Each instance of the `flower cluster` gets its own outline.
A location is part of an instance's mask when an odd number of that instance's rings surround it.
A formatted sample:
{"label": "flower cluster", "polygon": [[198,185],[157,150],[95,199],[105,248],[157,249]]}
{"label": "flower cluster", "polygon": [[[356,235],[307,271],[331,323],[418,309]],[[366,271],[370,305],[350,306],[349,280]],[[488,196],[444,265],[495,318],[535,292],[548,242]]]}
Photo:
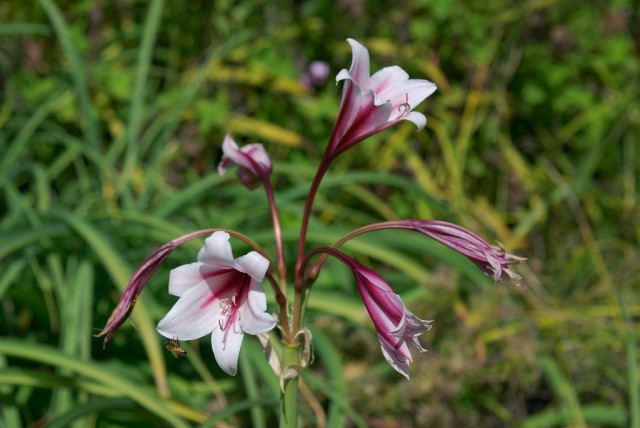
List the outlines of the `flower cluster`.
{"label": "flower cluster", "polygon": [[[277,256],[274,264],[266,252],[246,236],[237,232],[218,229],[208,229],[191,233],[162,246],[137,269],[119,303],[100,335],[105,335],[105,344],[130,314],[142,289],[157,268],[177,246],[198,236],[209,235],[197,256],[197,262],[172,269],[169,279],[169,293],[179,299],[157,326],[157,331],[179,346],[179,340],[194,340],[210,334],[214,357],[222,370],[231,375],[236,375],[238,358],[244,334],[259,335],[272,331],[277,324],[284,345],[305,348],[304,359],[299,364],[281,368],[279,360],[271,364],[284,380],[309,362],[310,334],[303,328],[303,314],[310,290],[326,258],[333,257],[345,264],[352,272],[365,308],[370,316],[377,333],[383,356],[393,368],[408,379],[412,359],[409,346],[425,351],[418,340],[419,336],[431,328],[431,322],[418,318],[404,304],[401,298],[382,277],[339,249],[342,244],[358,235],[381,229],[403,229],[418,232],[462,254],[497,282],[519,285],[521,279],[512,269],[512,265],[525,259],[506,252],[501,246],[491,245],[475,233],[451,223],[435,220],[403,220],[378,223],[356,229],[329,247],[306,248],[306,237],[314,199],[321,181],[335,158],[349,148],[403,120],[411,121],[421,130],[426,124],[426,116],[413,110],[436,90],[436,86],[427,80],[409,79],[408,73],[396,66],[383,68],[371,75],[368,50],[354,39],[348,39],[353,55],[352,67],[340,71],[335,80],[344,82],[341,105],[333,132],[310,188],[302,217],[297,256],[293,273],[295,295],[290,299],[287,284],[288,270],[284,255],[278,211],[270,179],[273,167],[267,152],[261,144],[252,144],[239,148],[229,134],[224,138],[222,159],[217,170],[223,175],[229,167],[236,166],[239,180],[251,190],[263,185],[270,206]],[[263,282],[266,278],[272,286],[279,309],[277,316],[268,314]],[[231,236],[243,241],[255,250],[234,259],[229,241]]]}

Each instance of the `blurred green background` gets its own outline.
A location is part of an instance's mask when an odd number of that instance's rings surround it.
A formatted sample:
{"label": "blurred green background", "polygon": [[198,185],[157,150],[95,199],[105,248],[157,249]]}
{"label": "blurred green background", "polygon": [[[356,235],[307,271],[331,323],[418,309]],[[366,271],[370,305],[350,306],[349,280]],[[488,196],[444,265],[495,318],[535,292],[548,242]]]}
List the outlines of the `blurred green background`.
{"label": "blurred green background", "polygon": [[[640,3],[636,1],[476,0],[334,1],[32,1],[5,0],[0,7],[0,427],[274,426],[277,416],[278,380],[268,367],[254,338],[245,338],[238,377],[227,377],[214,365],[208,337],[188,344],[189,356],[175,360],[164,348],[154,326],[176,300],[165,292],[170,268],[193,261],[201,240],[176,251],[150,281],[134,311],[133,322],[125,324],[105,349],[92,335],[103,326],[135,267],[160,244],[196,228],[223,227],[242,231],[274,254],[267,203],[261,190],[248,191],[230,174],[220,178],[215,171],[224,134],[230,131],[240,144],[264,142],[274,162],[274,179],[289,259],[292,264],[304,198],[338,112],[341,89],[334,84],[335,73],[350,66],[349,36],[369,47],[373,69],[395,64],[438,85],[438,91],[417,109],[429,117],[425,132],[406,122],[362,143],[336,160],[320,189],[310,235],[311,245],[328,245],[352,228],[395,218],[436,218],[458,223],[530,260],[518,268],[528,286],[517,288],[494,284],[461,256],[412,233],[377,233],[354,240],[344,251],[379,270],[419,317],[434,320],[434,328],[420,339],[430,353],[414,355],[410,383],[388,367],[349,272],[336,263],[328,263],[312,292],[307,324],[314,332],[316,362],[303,374],[302,426],[443,427],[640,427],[638,348],[640,300],[638,185],[640,149]],[[299,81],[313,59],[326,61],[332,70],[326,82],[308,87]],[[237,256],[247,249],[233,242]]]}

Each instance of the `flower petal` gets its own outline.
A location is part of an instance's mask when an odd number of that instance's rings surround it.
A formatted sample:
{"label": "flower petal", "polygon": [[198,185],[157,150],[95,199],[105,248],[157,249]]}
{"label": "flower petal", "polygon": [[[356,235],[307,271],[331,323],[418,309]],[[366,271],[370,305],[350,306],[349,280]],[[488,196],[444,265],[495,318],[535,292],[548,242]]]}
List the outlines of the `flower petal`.
{"label": "flower petal", "polygon": [[363,285],[366,291],[372,298],[377,308],[388,316],[394,319],[393,325],[395,329],[399,325],[406,309],[400,296],[395,293],[389,284],[371,270],[365,269],[361,266],[358,273],[365,281]]}
{"label": "flower petal", "polygon": [[223,231],[215,231],[210,237],[206,239],[204,245],[198,254],[197,259],[201,262],[209,265],[221,267],[227,267],[233,265],[233,256],[231,246],[229,242],[230,236],[229,234]]}
{"label": "flower petal", "polygon": [[389,66],[391,67],[386,67],[378,71],[371,76],[368,89],[372,89],[379,94],[396,85],[405,81],[409,80],[409,76],[400,66]]}
{"label": "flower petal", "polygon": [[346,69],[342,69],[336,76],[336,82],[338,82],[342,80],[347,80],[347,79],[351,80],[352,78],[348,70]]}
{"label": "flower petal", "polygon": [[401,349],[394,349],[390,347],[382,340],[380,340],[381,348],[383,355],[389,364],[397,371],[404,376],[408,380],[410,379],[409,374],[409,360],[404,354],[410,355],[408,349],[407,345],[403,343]]}
{"label": "flower petal", "polygon": [[[272,166],[270,159],[263,145],[261,144],[256,143],[252,144],[245,145],[240,151],[243,152],[260,166],[264,168],[266,172],[271,172]],[[248,166],[242,165],[249,169],[253,170],[253,165],[249,164]]]}
{"label": "flower petal", "polygon": [[189,289],[204,280],[201,270],[206,265],[200,262],[196,262],[189,264],[180,266],[171,270],[169,278],[169,294],[180,297]]}
{"label": "flower petal", "polygon": [[427,121],[427,120],[424,114],[417,112],[410,112],[409,114],[402,117],[401,119],[403,120],[407,120],[413,122],[416,126],[418,131],[422,130],[426,125]]}
{"label": "flower petal", "polygon": [[511,265],[526,259],[505,252],[504,248],[493,246],[476,234],[460,226],[448,222],[432,220],[411,220],[406,223],[408,228],[416,230],[462,254],[474,263],[486,274],[492,276],[495,281],[513,285],[521,285],[521,277],[511,270]]}
{"label": "flower petal", "polygon": [[356,40],[350,38],[346,39],[352,48],[352,63],[349,72],[352,79],[362,87],[368,87],[370,75],[370,62],[368,50]]}
{"label": "flower petal", "polygon": [[224,175],[228,167],[236,164],[239,168],[239,175],[245,176],[245,180],[251,181],[264,176],[268,177],[272,170],[272,165],[269,157],[264,147],[260,144],[250,144],[240,148],[238,146],[228,133],[222,144],[223,154],[222,159],[218,166],[218,171],[220,175]]}
{"label": "flower petal", "polygon": [[217,363],[224,372],[234,377],[237,372],[237,366],[239,354],[244,334],[235,322],[234,324],[229,326],[224,330],[218,326],[212,331],[211,340],[213,353]]}
{"label": "flower petal", "polygon": [[248,334],[255,335],[261,334],[271,330],[275,327],[276,322],[270,314],[266,312],[267,308],[266,297],[263,289],[260,283],[252,281],[246,300],[243,305],[239,308],[240,314],[240,320],[243,331]]}
{"label": "flower petal", "polygon": [[221,309],[220,305],[213,301],[209,304],[205,305],[201,304],[211,296],[211,291],[208,285],[204,281],[187,290],[166,315],[158,324],[157,331],[164,336],[168,338],[177,338],[181,340],[193,340],[204,336],[212,331],[218,325]]}
{"label": "flower petal", "polygon": [[335,127],[325,153],[325,157],[332,158],[367,138],[396,124],[401,120],[411,120],[420,131],[426,124],[426,118],[421,114],[411,114],[412,110],[436,90],[436,85],[426,80],[410,79],[406,71],[397,66],[386,67],[370,76],[370,63],[368,50],[354,39],[348,39],[353,51],[352,65],[349,70],[341,70],[336,77],[337,81],[345,80],[341,105]]}
{"label": "flower petal", "polygon": [[408,379],[409,363],[412,359],[408,346],[409,342],[422,352],[424,350],[417,339],[419,335],[430,328],[429,322],[421,320],[405,307],[400,296],[394,293],[392,288],[375,272],[356,261],[337,251],[330,252],[350,267],[355,278],[363,302],[375,326],[383,355],[392,367]]}
{"label": "flower petal", "polygon": [[358,85],[350,79],[347,70],[342,70],[345,72],[348,79],[344,85],[339,114],[327,149],[327,153],[330,153],[334,152],[340,142],[353,123],[358,114],[361,101],[361,91]]}
{"label": "flower petal", "polygon": [[222,147],[223,151],[223,155],[218,167],[218,171],[222,176],[226,171],[227,167],[234,165],[238,165],[237,175],[240,180],[245,186],[251,190],[255,189],[262,183],[267,182],[272,171],[272,164],[266,151],[261,144],[250,144],[240,149],[230,135],[226,134]]}
{"label": "flower petal", "polygon": [[349,129],[342,137],[343,142],[346,141],[340,148],[340,152],[346,150],[369,136],[381,131],[387,127],[391,126],[395,122],[389,122],[389,117],[392,110],[392,104],[388,102],[384,102],[381,104],[376,104],[377,97],[373,91],[367,90],[361,94],[361,100],[362,106]]}
{"label": "flower petal", "polygon": [[238,164],[238,157],[240,157],[236,154],[240,151],[238,146],[233,139],[229,134],[226,134],[222,146],[223,151],[223,155],[222,159],[218,165],[218,172],[220,175],[224,175],[227,168],[233,164]]}
{"label": "flower petal", "polygon": [[[410,111],[416,108],[419,104],[436,91],[437,86],[428,80],[413,79],[401,82],[395,82],[398,84],[391,86],[382,92],[375,92],[380,99],[390,100],[393,110],[397,112],[399,116],[406,112]],[[403,105],[408,103],[408,107]]]}
{"label": "flower petal", "polygon": [[255,281],[261,282],[263,279],[269,266],[269,261],[264,257],[255,251],[249,253],[236,259],[233,263],[234,268],[241,272],[248,274]]}

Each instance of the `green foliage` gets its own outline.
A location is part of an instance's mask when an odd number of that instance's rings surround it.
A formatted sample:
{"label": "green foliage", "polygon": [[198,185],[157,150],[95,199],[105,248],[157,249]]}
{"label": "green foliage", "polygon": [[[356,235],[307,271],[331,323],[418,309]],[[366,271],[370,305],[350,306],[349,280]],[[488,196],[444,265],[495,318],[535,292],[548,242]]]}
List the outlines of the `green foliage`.
{"label": "green foliage", "polygon": [[381,425],[392,420],[403,426],[630,426],[640,428],[638,345],[640,302],[638,187],[640,164],[640,43],[638,2],[532,0],[495,2],[410,0],[393,4],[381,1],[169,2],[41,0],[32,4],[11,0],[0,3],[0,151],[0,427],[47,426],[273,426],[278,411],[278,380],[269,370],[257,343],[246,337],[237,379],[226,376],[214,364],[207,339],[190,343],[188,358],[169,359],[154,326],[174,301],[165,291],[169,268],[192,261],[198,242],[176,251],[152,279],[133,312],[133,323],[126,323],[105,349],[91,334],[104,325],[133,269],[158,245],[189,231],[214,226],[242,231],[274,254],[268,208],[260,189],[250,193],[229,175],[220,178],[215,170],[223,137],[229,131],[242,143],[263,142],[275,161],[274,179],[288,254],[294,254],[304,197],[339,110],[340,94],[331,77],[321,87],[305,88],[298,80],[310,60],[327,60],[334,75],[351,61],[345,37],[354,37],[370,49],[374,68],[398,63],[413,77],[434,80],[440,90],[418,109],[428,116],[427,132],[416,133],[410,124],[399,125],[345,153],[332,167],[320,190],[309,237],[312,244],[330,244],[355,227],[393,218],[438,218],[458,222],[530,259],[520,270],[529,287],[517,289],[495,286],[458,255],[411,233],[375,233],[350,242],[344,250],[379,269],[418,316],[435,320],[433,330],[421,338],[429,354],[415,355],[411,383],[400,378],[385,362],[348,270],[328,262],[311,294],[307,323],[314,330],[316,362],[302,377],[311,397],[300,413],[307,426],[327,420],[328,426]]}

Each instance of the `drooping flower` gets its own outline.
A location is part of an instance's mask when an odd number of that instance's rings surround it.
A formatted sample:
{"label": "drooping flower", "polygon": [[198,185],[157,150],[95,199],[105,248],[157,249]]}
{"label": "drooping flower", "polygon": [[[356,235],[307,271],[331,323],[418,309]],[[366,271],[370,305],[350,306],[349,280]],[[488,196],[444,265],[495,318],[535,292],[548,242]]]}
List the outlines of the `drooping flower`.
{"label": "drooping flower", "polygon": [[129,317],[135,305],[139,295],[151,277],[163,262],[164,262],[174,249],[191,239],[212,233],[213,229],[206,229],[190,233],[177,238],[161,246],[150,255],[143,262],[136,270],[130,279],[128,284],[117,306],[112,313],[107,323],[101,332],[95,335],[97,337],[105,336],[104,345],[109,341],[115,332]]}
{"label": "drooping flower", "polygon": [[413,109],[436,90],[436,85],[427,80],[411,79],[403,69],[397,66],[385,67],[370,76],[370,63],[368,50],[354,39],[347,39],[352,48],[353,60],[349,70],[344,69],[339,72],[336,78],[337,81],[345,80],[339,115],[327,150],[327,156],[335,156],[366,138],[383,130],[403,120],[410,120],[421,130],[426,124],[426,118],[422,113],[414,112]]}
{"label": "drooping flower", "polygon": [[478,235],[460,226],[443,221],[433,220],[407,220],[398,222],[409,224],[411,228],[424,234],[456,251],[465,256],[475,264],[487,275],[492,277],[494,281],[514,285],[522,285],[521,276],[517,274],[511,269],[511,265],[524,261],[525,258],[506,252],[502,246],[493,246]]}
{"label": "drooping flower", "polygon": [[250,189],[254,189],[267,180],[272,172],[272,164],[266,151],[261,144],[249,144],[240,149],[231,136],[227,134],[222,144],[223,155],[218,167],[218,171],[220,175],[224,175],[228,167],[235,165],[239,167],[237,173],[240,180],[244,185]]}
{"label": "drooping flower", "polygon": [[402,300],[384,280],[372,270],[341,252],[331,248],[324,248],[319,250],[335,256],[350,268],[355,278],[361,297],[370,316],[375,326],[383,355],[389,364],[409,380],[409,364],[412,360],[408,345],[412,345],[421,352],[426,352],[417,339],[421,334],[431,329],[430,320],[423,320],[415,316],[404,304]]}
{"label": "drooping flower", "polygon": [[[512,266],[528,259],[506,252],[502,245],[496,246],[490,244],[476,233],[455,224],[438,220],[396,220],[372,224],[353,231],[335,243],[332,247],[337,248],[349,240],[355,237],[371,231],[389,229],[406,229],[419,232],[435,240],[465,256],[487,275],[492,277],[494,281],[517,286],[522,284],[522,277],[513,270]],[[309,270],[307,278],[313,280],[318,274],[320,267],[326,258],[326,254]]]}
{"label": "drooping flower", "polygon": [[355,266],[351,269],[357,281],[358,288],[366,308],[374,323],[380,343],[382,352],[385,358],[394,369],[409,379],[409,363],[413,361],[407,344],[411,344],[421,352],[425,352],[417,337],[431,328],[430,321],[419,319],[410,310],[406,308],[401,299],[381,277],[363,265],[354,262]]}
{"label": "drooping flower", "polygon": [[234,259],[229,241],[229,233],[218,231],[207,238],[197,257],[197,262],[179,267],[170,272],[169,293],[180,298],[173,307],[159,323],[157,327],[158,332],[167,338],[183,340],[193,340],[211,333],[211,340],[214,356],[221,369],[231,375],[236,375],[238,357],[244,333],[256,335],[270,331],[277,324],[267,311],[266,298],[262,286],[262,282],[270,262],[257,252],[253,251],[241,257]]}

